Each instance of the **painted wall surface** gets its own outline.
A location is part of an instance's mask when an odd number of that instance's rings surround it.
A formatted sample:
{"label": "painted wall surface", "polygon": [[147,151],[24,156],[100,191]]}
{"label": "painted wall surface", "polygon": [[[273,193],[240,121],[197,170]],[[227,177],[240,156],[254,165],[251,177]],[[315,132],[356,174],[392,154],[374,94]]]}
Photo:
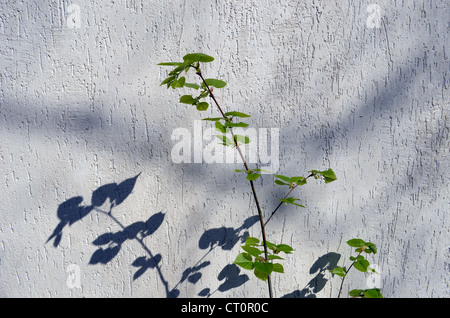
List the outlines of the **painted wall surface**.
{"label": "painted wall surface", "polygon": [[[240,250],[241,241],[248,235],[261,236],[252,195],[244,175],[233,172],[241,163],[207,163],[197,148],[199,141],[198,130],[206,131],[211,124],[198,119],[219,115],[213,106],[203,113],[177,101],[189,89],[169,90],[159,86],[170,68],[155,65],[160,62],[180,60],[186,53],[201,52],[214,56],[215,61],[203,67],[204,76],[224,79],[229,85],[214,92],[224,108],[253,115],[247,122],[258,132],[264,131],[280,137],[273,147],[279,175],[306,175],[309,170],[333,168],[339,180],[328,185],[313,179],[294,193],[306,207],[283,206],[267,226],[269,241],[293,245],[295,252],[284,261],[285,275],[273,274],[275,297],[337,297],[340,280],[327,272],[335,264],[348,266],[351,249],[344,243],[355,236],[377,243],[378,253],[369,259],[381,273],[375,278],[355,271],[343,289],[381,287],[385,297],[450,297],[449,173],[449,106],[450,5],[447,0],[344,1],[207,1],[99,0],[9,1],[0,2],[0,297],[266,297],[266,284],[232,263]],[[286,190],[274,184],[274,176],[266,175],[255,183],[265,216],[274,209]],[[192,147],[191,162],[176,163],[172,151],[179,141],[173,131],[182,131]]]}

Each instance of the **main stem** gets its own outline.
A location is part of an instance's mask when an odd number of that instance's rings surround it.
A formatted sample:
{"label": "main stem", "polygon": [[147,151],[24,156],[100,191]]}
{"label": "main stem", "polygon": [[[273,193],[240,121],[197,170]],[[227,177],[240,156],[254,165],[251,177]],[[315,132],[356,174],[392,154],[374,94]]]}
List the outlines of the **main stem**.
{"label": "main stem", "polygon": [[[338,295],[337,299],[338,297],[339,299],[342,291],[344,281],[348,273],[353,266],[355,262],[356,261],[353,261],[349,268],[348,269],[347,271],[346,269],[345,275],[342,279]],[[361,252],[355,257],[357,258],[362,252]]]}
{"label": "main stem", "polygon": [[[262,210],[260,206],[254,183],[251,179],[250,184],[255,202],[257,209],[260,221],[264,251],[266,261],[268,258],[268,254],[266,238],[265,227]],[[210,96],[218,108],[222,116],[227,120],[228,120],[227,116],[226,116],[215,97],[210,88],[206,82],[199,68],[198,67],[196,73],[201,79],[208,91]],[[250,170],[243,154],[231,127],[230,126],[230,131],[232,135],[234,143],[243,162],[244,166],[246,170]],[[270,274],[267,279],[268,289],[269,293],[269,297],[272,298],[273,296],[271,280]]]}

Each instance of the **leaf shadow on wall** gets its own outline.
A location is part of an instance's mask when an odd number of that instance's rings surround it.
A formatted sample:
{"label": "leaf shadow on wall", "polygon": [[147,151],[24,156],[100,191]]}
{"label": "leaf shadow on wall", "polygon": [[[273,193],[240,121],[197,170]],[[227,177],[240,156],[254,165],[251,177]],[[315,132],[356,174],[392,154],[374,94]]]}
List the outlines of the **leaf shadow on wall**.
{"label": "leaf shadow on wall", "polygon": [[93,211],[106,215],[116,224],[120,227],[119,231],[113,232],[109,231],[98,236],[92,243],[99,248],[91,256],[89,263],[91,265],[103,264],[104,265],[113,260],[119,253],[125,243],[129,240],[137,241],[146,253],[146,255],[138,257],[130,264],[137,269],[133,276],[133,281],[139,278],[149,269],[156,269],[160,280],[164,286],[166,297],[171,298],[178,297],[180,293],[177,287],[186,280],[190,283],[195,284],[199,281],[202,275],[201,271],[205,266],[211,265],[209,261],[201,261],[206,257],[213,247],[194,265],[185,269],[180,280],[173,288],[169,288],[169,284],[163,274],[160,264],[162,257],[159,253],[154,254],[143,240],[156,232],[164,221],[165,213],[161,212],[156,213],[150,216],[148,220],[135,222],[129,225],[123,225],[113,213],[113,209],[125,201],[132,192],[140,173],[134,177],[125,180],[119,184],[111,183],[101,186],[92,192],[91,203],[89,206],[83,205],[83,197],[77,196],[71,198],[59,205],[56,216],[61,220],[45,243],[47,243],[53,239],[53,243],[54,247],[58,247],[61,241],[64,228],[68,225],[70,226],[83,218]]}
{"label": "leaf shadow on wall", "polygon": [[[246,219],[242,225],[238,228],[233,228],[223,227],[206,230],[201,237],[198,245],[200,249],[209,249],[205,256],[211,252],[215,248],[219,247],[223,250],[231,250],[239,241],[243,244],[250,233],[246,230],[258,222],[259,216],[255,215]],[[227,264],[218,275],[218,280],[223,282],[217,289],[211,292],[210,288],[206,288],[199,292],[198,296],[209,297],[217,291],[223,292],[240,286],[247,282],[250,278],[245,274],[240,274],[240,268],[234,264]]]}
{"label": "leaf shadow on wall", "polygon": [[328,280],[326,277],[328,271],[336,267],[342,255],[332,252],[323,255],[317,259],[315,263],[311,266],[310,270],[310,274],[318,273],[315,277],[309,281],[307,285],[301,290],[297,290],[283,296],[281,298],[316,298],[316,294],[322,290],[325,286]]}
{"label": "leaf shadow on wall", "polygon": [[62,238],[62,230],[68,225],[70,226],[79,221],[93,211],[103,206],[109,198],[109,205],[107,214],[111,214],[112,209],[122,203],[129,195],[132,191],[136,182],[136,181],[140,174],[140,173],[132,178],[127,179],[120,184],[112,183],[101,186],[92,193],[91,204],[89,207],[82,204],[83,200],[83,196],[76,196],[71,198],[59,205],[57,212],[57,215],[61,222],[56,227],[46,242],[47,243],[52,239],[54,239],[53,244],[55,248],[59,245]]}
{"label": "leaf shadow on wall", "polygon": [[134,177],[125,180],[119,184],[115,183],[111,183],[98,187],[92,194],[91,201],[91,205],[87,206],[82,204],[84,197],[78,196],[71,198],[59,205],[56,216],[61,220],[45,243],[53,239],[53,246],[58,247],[61,241],[64,227],[72,225],[94,211],[107,215],[110,218],[122,229],[117,232],[110,232],[102,234],[93,241],[93,244],[100,247],[92,254],[89,264],[93,265],[98,264],[105,264],[111,261],[118,254],[121,249],[123,244],[128,240],[137,240],[149,256],[142,256],[137,258],[131,265],[138,268],[133,277],[133,281],[145,273],[147,269],[156,268],[162,281],[166,288],[166,294],[169,295],[168,284],[162,274],[159,264],[162,258],[160,254],[153,255],[149,248],[145,245],[143,240],[154,233],[160,226],[164,219],[165,214],[161,212],[154,214],[145,222],[139,221],[127,226],[123,225],[112,213],[113,209],[125,201],[125,200],[132,192],[140,173]]}

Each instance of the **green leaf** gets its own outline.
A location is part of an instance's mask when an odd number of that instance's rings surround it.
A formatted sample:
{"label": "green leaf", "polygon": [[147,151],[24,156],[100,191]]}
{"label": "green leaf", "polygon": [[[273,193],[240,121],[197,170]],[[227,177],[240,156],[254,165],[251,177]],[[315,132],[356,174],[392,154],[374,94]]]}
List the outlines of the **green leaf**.
{"label": "green leaf", "polygon": [[209,78],[207,79],[205,79],[205,83],[209,86],[212,86],[216,88],[222,88],[226,86],[227,84],[227,83],[221,80]]}
{"label": "green leaf", "polygon": [[162,66],[178,66],[182,64],[181,62],[165,62],[161,63],[157,64],[157,65]]}
{"label": "green leaf", "polygon": [[186,78],[185,80],[185,77],[181,77],[177,80],[173,82],[175,83],[171,86],[180,88],[184,86]]}
{"label": "green leaf", "polygon": [[371,253],[375,254],[377,253],[377,249],[376,245],[370,242],[366,242],[365,245],[368,248],[364,250],[366,253]]}
{"label": "green leaf", "polygon": [[245,178],[248,180],[253,181],[257,180],[260,176],[261,178],[261,175],[256,173],[248,173],[247,177]]}
{"label": "green leaf", "polygon": [[270,173],[268,170],[260,169],[253,169],[250,171],[259,171],[263,172]]}
{"label": "green leaf", "polygon": [[291,181],[299,185],[302,185],[306,184],[306,178],[299,176],[295,177],[291,177]]}
{"label": "green leaf", "polygon": [[279,244],[277,245],[276,246],[278,251],[283,252],[287,254],[289,254],[293,251],[295,250],[290,246],[286,244]]}
{"label": "green leaf", "polygon": [[365,241],[361,239],[355,238],[356,239],[352,239],[346,242],[349,246],[354,247],[363,247],[365,243]]}
{"label": "green leaf", "polygon": [[270,260],[279,259],[284,260],[283,258],[277,255],[268,255],[268,258],[266,259]]}
{"label": "green leaf", "polygon": [[232,112],[227,112],[226,111],[225,116],[231,116],[244,118],[248,117],[252,117],[250,115],[240,112],[234,111],[230,111]]}
{"label": "green leaf", "polygon": [[289,185],[292,181],[293,183],[292,179],[286,176],[282,175],[275,175],[275,177],[284,181],[288,183]]}
{"label": "green leaf", "polygon": [[365,259],[361,260],[359,260],[355,262],[353,266],[358,270],[362,272],[367,272],[370,265],[370,262]]}
{"label": "green leaf", "polygon": [[236,123],[226,122],[225,125],[227,127],[248,127],[249,125],[245,123],[241,122],[240,123]]}
{"label": "green leaf", "polygon": [[259,271],[268,275],[270,275],[273,270],[273,263],[267,262],[262,262],[258,261],[253,263],[254,267],[254,268]]}
{"label": "green leaf", "polygon": [[184,56],[183,59],[186,62],[194,63],[195,62],[210,62],[214,61],[214,58],[205,54],[201,53],[192,53]]}
{"label": "green leaf", "polygon": [[353,297],[370,298],[383,298],[382,293],[381,295],[381,290],[377,288],[372,288],[374,289],[364,289],[366,290],[360,289],[354,289],[349,292],[349,296]]}
{"label": "green leaf", "polygon": [[170,76],[161,82],[160,86],[165,85],[163,84],[168,84],[169,82],[169,85],[172,81],[176,79],[176,78],[175,74],[174,76]]}
{"label": "green leaf", "polygon": [[234,142],[230,139],[227,137],[223,135],[216,135],[217,138],[221,140],[222,140],[222,144],[225,146],[234,146]]}
{"label": "green leaf", "polygon": [[202,111],[206,111],[208,109],[209,105],[207,102],[201,102],[196,105],[197,110]]}
{"label": "green leaf", "polygon": [[219,121],[217,121],[216,120],[215,125],[216,130],[222,133],[227,133],[228,131],[226,127]]}
{"label": "green leaf", "polygon": [[253,263],[251,255],[250,255],[246,253],[241,253],[240,252],[233,263],[243,268],[248,270],[252,270],[253,268]]}
{"label": "green leaf", "polygon": [[288,185],[288,186],[290,185],[279,180],[275,180],[275,184],[280,185]]}
{"label": "green leaf", "polygon": [[341,277],[345,277],[346,276],[346,272],[344,268],[340,267],[337,267],[329,271],[331,272],[331,273]]}
{"label": "green leaf", "polygon": [[363,296],[364,294],[365,298],[383,298],[383,296],[380,289],[376,288],[372,288],[374,289],[367,289],[363,291]]}
{"label": "green leaf", "polygon": [[266,241],[266,243],[267,247],[275,252],[277,249],[276,245],[275,244],[268,241]]}
{"label": "green leaf", "polygon": [[333,170],[331,169],[327,169],[329,170],[321,171],[315,170],[309,171],[312,173],[317,175],[317,174],[321,175],[324,179],[325,183],[329,183],[333,181],[337,180],[337,178]]}
{"label": "green leaf", "polygon": [[190,63],[183,62],[185,63],[180,63],[176,68],[169,73],[169,75],[177,75],[177,76],[183,71],[190,67]]}
{"label": "green leaf", "polygon": [[359,289],[354,289],[349,292],[349,296],[354,297],[361,297],[363,295],[363,291],[365,290]]}
{"label": "green leaf", "polygon": [[262,251],[257,248],[250,246],[244,245],[243,244],[242,249],[252,256],[257,257],[259,257],[260,254],[264,252]]}
{"label": "green leaf", "polygon": [[281,264],[277,263],[274,263],[273,266],[273,271],[276,272],[280,273],[284,273],[284,268]]}
{"label": "green leaf", "polygon": [[224,118],[220,117],[216,117],[218,118],[205,118],[202,120],[211,121],[219,121]]}
{"label": "green leaf", "polygon": [[185,83],[184,86],[186,87],[193,88],[197,90],[201,87],[197,84],[191,83]]}
{"label": "green leaf", "polygon": [[240,135],[235,135],[235,137],[238,143],[239,142],[240,142],[244,144],[248,144],[250,141],[249,137]]}
{"label": "green leaf", "polygon": [[269,275],[265,273],[260,271],[256,268],[254,270],[254,275],[259,279],[263,281],[267,281],[267,279]]}
{"label": "green leaf", "polygon": [[182,95],[180,99],[180,103],[190,104],[194,104],[198,102],[198,100],[197,99],[192,97],[192,95]]}
{"label": "green leaf", "polygon": [[289,197],[285,199],[281,199],[278,201],[284,202],[286,204],[291,204],[301,207],[305,208],[305,206],[295,203],[295,201],[299,200],[301,199],[297,199],[292,197]]}
{"label": "green leaf", "polygon": [[245,245],[250,246],[255,246],[259,245],[260,240],[258,238],[252,237],[251,238],[250,236],[246,238]]}

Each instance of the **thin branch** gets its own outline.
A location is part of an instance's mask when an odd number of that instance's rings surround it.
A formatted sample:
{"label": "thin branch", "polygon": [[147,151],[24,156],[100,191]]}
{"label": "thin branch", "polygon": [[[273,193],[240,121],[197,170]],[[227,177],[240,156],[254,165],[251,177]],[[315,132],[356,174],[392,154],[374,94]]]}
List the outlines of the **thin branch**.
{"label": "thin branch", "polygon": [[359,255],[361,255],[362,252],[360,252],[356,257],[356,258],[352,263],[348,269],[348,270],[345,271],[345,275],[342,279],[338,295],[337,299],[338,297],[339,299],[342,291],[343,285],[345,278],[350,270],[353,266],[355,262]]}
{"label": "thin branch", "polygon": [[[281,206],[283,203],[284,202],[280,202],[273,212],[272,212],[270,216],[267,220],[264,225],[268,225],[267,224],[271,219],[273,216]],[[298,184],[294,186],[290,189],[290,190],[285,196],[283,199],[286,199],[289,195],[298,185]],[[304,180],[306,181],[309,178],[315,175],[313,174],[315,173],[311,173],[311,174],[307,176]]]}
{"label": "thin branch", "polygon": [[[250,184],[255,202],[260,220],[260,223],[262,235],[264,249],[265,259],[268,259],[268,252],[266,239],[265,226],[264,222],[263,215],[254,185],[254,181],[250,180]],[[212,98],[219,110],[224,119],[228,120],[228,119],[215,97],[211,90],[209,86],[206,82],[199,68],[195,66],[196,70],[196,74],[200,77],[208,91],[211,98]],[[243,162],[245,169],[249,171],[249,168],[236,137],[233,132],[230,126],[230,131],[232,135],[234,143]],[[269,292],[269,297],[272,298],[273,296],[271,280],[269,275],[267,280]]]}

